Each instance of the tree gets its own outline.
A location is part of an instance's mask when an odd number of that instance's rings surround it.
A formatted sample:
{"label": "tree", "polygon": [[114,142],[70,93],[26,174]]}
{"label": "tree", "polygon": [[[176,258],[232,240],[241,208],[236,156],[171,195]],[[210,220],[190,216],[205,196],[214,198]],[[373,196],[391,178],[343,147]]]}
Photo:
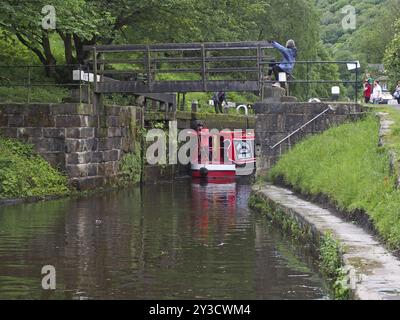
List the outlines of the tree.
{"label": "tree", "polygon": [[397,31],[392,41],[387,48],[385,54],[385,67],[390,77],[391,83],[394,86],[400,79],[400,19],[398,19],[395,25],[396,31]]}

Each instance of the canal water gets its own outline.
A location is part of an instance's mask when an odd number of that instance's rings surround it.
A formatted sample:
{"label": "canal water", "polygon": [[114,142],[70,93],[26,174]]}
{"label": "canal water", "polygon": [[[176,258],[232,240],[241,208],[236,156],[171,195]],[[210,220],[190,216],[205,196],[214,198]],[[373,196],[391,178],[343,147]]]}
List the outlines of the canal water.
{"label": "canal water", "polygon": [[[79,200],[63,200],[0,208],[0,299],[268,299],[328,299],[326,287],[306,249],[293,243],[282,235],[265,217],[250,210],[247,206],[251,186],[239,182],[223,184],[195,184],[190,181],[183,181],[172,184],[151,185],[122,191],[103,193]],[[41,271],[44,265],[53,265],[56,270],[56,291],[43,291],[41,285],[42,278]]]}

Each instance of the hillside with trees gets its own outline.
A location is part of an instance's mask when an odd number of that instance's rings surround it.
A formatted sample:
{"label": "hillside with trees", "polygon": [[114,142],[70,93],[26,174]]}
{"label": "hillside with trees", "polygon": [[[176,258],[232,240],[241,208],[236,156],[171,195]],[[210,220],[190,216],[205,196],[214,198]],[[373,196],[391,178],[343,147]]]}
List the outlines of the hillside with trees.
{"label": "hillside with trees", "polygon": [[[358,59],[364,67],[369,64],[380,64],[384,62],[385,54],[386,50],[392,42],[396,32],[395,22],[398,18],[398,12],[400,12],[400,1],[396,0],[353,0],[349,1],[323,0],[316,0],[315,2],[320,14],[321,22],[321,39],[326,47],[330,49],[334,57],[338,60]],[[344,30],[342,26],[342,20],[346,14],[341,11],[348,5],[354,6],[356,13],[356,30]],[[392,63],[387,68],[391,75]],[[392,51],[397,51],[391,44]]]}

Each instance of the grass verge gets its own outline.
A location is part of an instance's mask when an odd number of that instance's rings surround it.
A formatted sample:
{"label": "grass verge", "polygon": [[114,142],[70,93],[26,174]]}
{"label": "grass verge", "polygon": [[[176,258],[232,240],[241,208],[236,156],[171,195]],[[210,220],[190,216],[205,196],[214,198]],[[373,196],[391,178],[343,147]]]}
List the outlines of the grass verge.
{"label": "grass verge", "polygon": [[378,147],[379,137],[379,121],[373,114],[356,123],[350,123],[335,127],[318,136],[313,136],[296,145],[291,151],[286,154],[270,172],[270,179],[275,182],[283,180],[285,184],[290,185],[303,194],[314,196],[323,195],[328,197],[331,202],[335,203],[338,209],[349,214],[356,214],[361,211],[367,213],[378,232],[391,249],[400,249],[400,191],[395,188],[395,178],[390,176],[389,157],[386,149]]}

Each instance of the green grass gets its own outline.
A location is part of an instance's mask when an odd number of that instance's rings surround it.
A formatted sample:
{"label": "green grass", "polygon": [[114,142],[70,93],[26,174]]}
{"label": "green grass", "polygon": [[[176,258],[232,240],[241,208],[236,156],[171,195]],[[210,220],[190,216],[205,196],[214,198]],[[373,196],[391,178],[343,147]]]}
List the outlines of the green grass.
{"label": "green grass", "polygon": [[22,87],[0,87],[0,102],[7,103],[17,103],[28,102],[29,98],[29,102],[42,103],[61,103],[63,99],[69,96],[69,90],[61,87],[33,87],[29,90],[28,88]]}
{"label": "green grass", "polygon": [[31,197],[60,196],[68,194],[69,190],[67,186],[67,178],[53,168],[40,156],[33,151],[33,147],[12,139],[4,138],[0,136],[0,199],[5,199]]}
{"label": "green grass", "polygon": [[378,147],[378,141],[379,123],[376,117],[371,115],[356,123],[345,124],[331,129],[320,135],[311,137],[298,144],[280,160],[270,173],[270,178],[274,181],[283,178],[286,183],[294,187],[304,194],[313,195],[325,195],[336,204],[339,209],[349,213],[353,213],[362,210],[370,216],[381,236],[391,248],[400,248],[400,192],[395,187],[394,178],[389,175],[389,157],[386,150]]}

